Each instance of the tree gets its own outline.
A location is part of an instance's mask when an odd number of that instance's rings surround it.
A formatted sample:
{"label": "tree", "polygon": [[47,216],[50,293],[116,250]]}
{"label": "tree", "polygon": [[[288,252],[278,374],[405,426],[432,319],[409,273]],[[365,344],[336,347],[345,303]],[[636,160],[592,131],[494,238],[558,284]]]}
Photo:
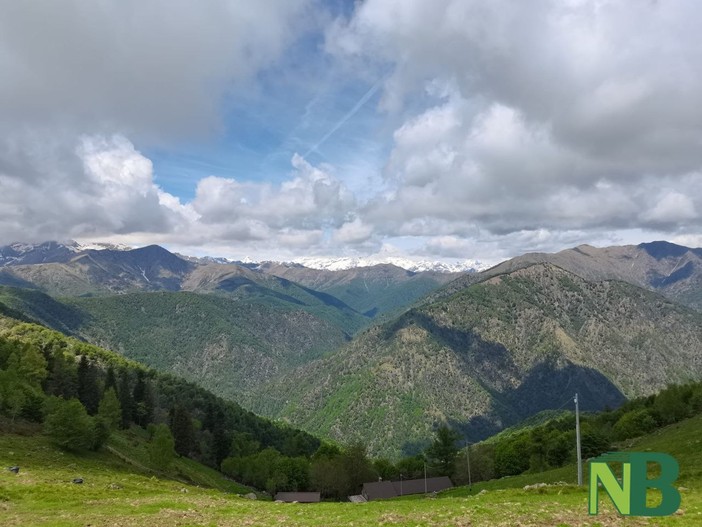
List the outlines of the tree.
{"label": "tree", "polygon": [[175,450],[179,455],[187,457],[193,450],[195,445],[195,432],[191,416],[187,409],[180,405],[176,405],[169,413],[170,422],[170,426],[175,442]]}
{"label": "tree", "polygon": [[521,474],[529,468],[529,454],[532,445],[528,433],[522,433],[515,436],[499,442],[495,447],[494,454],[495,452],[494,463],[496,472],[498,477]]}
{"label": "tree", "polygon": [[453,475],[455,468],[455,462],[458,449],[455,443],[461,438],[458,433],[444,425],[437,429],[435,438],[432,444],[426,451],[427,456],[432,466],[436,468],[440,475],[449,476]]}
{"label": "tree", "polygon": [[122,428],[128,428],[130,424],[133,420],[133,416],[135,412],[135,406],[130,385],[129,371],[123,370],[120,376],[118,395],[122,412],[122,422],[121,424]]}
{"label": "tree", "polygon": [[363,483],[373,481],[377,479],[377,475],[374,470],[372,464],[367,455],[367,450],[365,445],[359,441],[357,441],[346,447],[343,451],[341,456],[342,466],[347,478],[347,488],[344,490],[346,495],[356,494],[360,491]]}
{"label": "tree", "polygon": [[633,410],[622,415],[620,419],[615,423],[612,429],[614,439],[620,441],[640,436],[652,430],[656,427],[656,422],[648,408],[642,408],[637,410]]}
{"label": "tree", "polygon": [[47,401],[46,408],[47,413],[44,424],[44,431],[59,447],[69,450],[89,449],[93,447],[94,441],[94,421],[90,417],[82,404],[76,399],[65,400],[57,398],[52,398]]}
{"label": "tree", "polygon": [[47,386],[46,390],[47,394],[52,395],[66,399],[75,398],[78,396],[78,386],[77,371],[75,363],[72,357],[67,357],[62,350],[58,349],[52,357],[51,366],[47,382]]}
{"label": "tree", "polygon": [[244,432],[235,432],[232,439],[230,447],[230,457],[246,457],[254,454],[260,450],[260,445],[258,441],[254,440],[250,433]]}
{"label": "tree", "polygon": [[26,396],[21,382],[13,372],[0,370],[0,411],[11,418],[13,423],[16,417],[19,416],[26,402]]}
{"label": "tree", "polygon": [[31,344],[24,344],[17,346],[8,358],[8,366],[7,370],[14,373],[18,378],[25,381],[31,385],[36,387],[40,387],[42,382],[45,380],[48,374],[47,367],[47,362],[39,348]]}
{"label": "tree", "polygon": [[176,455],[175,448],[175,440],[169,428],[166,424],[159,424],[153,426],[153,436],[147,447],[151,463],[159,470],[164,470],[168,469]]}
{"label": "tree", "polygon": [[[453,482],[456,484],[468,484],[469,478],[472,483],[494,479],[495,477],[494,454],[494,445],[490,444],[480,443],[469,447],[469,458],[464,450],[457,456],[456,469],[454,473]],[[468,467],[470,462],[470,479]]]}
{"label": "tree", "polygon": [[107,389],[113,388],[117,391],[117,379],[115,373],[114,368],[111,364],[107,369],[104,382],[104,390],[109,390]]}
{"label": "tree", "polygon": [[109,388],[104,393],[98,408],[98,416],[104,420],[109,430],[116,430],[120,425],[122,421],[122,412],[118,398],[114,388]]}
{"label": "tree", "polygon": [[319,490],[324,498],[333,499],[341,499],[345,496],[345,492],[349,485],[348,477],[343,468],[340,456],[335,457],[318,457],[312,459],[310,467],[310,483],[312,488]]}
{"label": "tree", "polygon": [[658,418],[658,422],[663,425],[671,424],[684,419],[689,416],[689,408],[685,398],[685,394],[683,388],[679,386],[670,386],[659,393],[655,398],[653,408]]}
{"label": "tree", "polygon": [[137,378],[133,392],[133,398],[135,406],[134,417],[135,422],[140,426],[145,428],[151,421],[153,417],[154,405],[152,391],[150,384],[146,378],[144,372],[140,370],[137,373]]}
{"label": "tree", "polygon": [[384,480],[390,480],[398,477],[398,471],[394,464],[386,458],[380,458],[373,461],[373,467],[378,476]]}
{"label": "tree", "polygon": [[398,475],[401,474],[404,479],[414,479],[423,477],[425,464],[425,459],[420,453],[419,455],[402,458],[397,464]]}
{"label": "tree", "polygon": [[80,359],[77,372],[78,388],[78,397],[81,403],[83,404],[90,415],[94,415],[97,413],[100,400],[100,390],[97,381],[97,370],[93,364],[89,362],[87,358],[84,354]]}

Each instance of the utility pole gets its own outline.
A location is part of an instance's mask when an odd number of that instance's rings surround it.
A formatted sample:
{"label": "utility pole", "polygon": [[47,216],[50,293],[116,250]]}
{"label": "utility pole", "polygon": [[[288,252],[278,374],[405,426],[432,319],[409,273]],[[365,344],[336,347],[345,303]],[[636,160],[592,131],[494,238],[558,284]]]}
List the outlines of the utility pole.
{"label": "utility pole", "polygon": [[576,392],[574,399],[575,406],[576,428],[576,442],[577,454],[578,476],[578,485],[582,487],[582,466],[581,443],[580,431],[579,416],[579,406],[578,395]]}
{"label": "utility pole", "polygon": [[472,485],[471,474],[470,459],[469,452],[470,446],[468,445],[466,449],[467,467],[468,471],[469,487],[473,486]]}
{"label": "utility pole", "polygon": [[427,494],[427,472],[426,461],[424,461],[424,480],[425,494]]}

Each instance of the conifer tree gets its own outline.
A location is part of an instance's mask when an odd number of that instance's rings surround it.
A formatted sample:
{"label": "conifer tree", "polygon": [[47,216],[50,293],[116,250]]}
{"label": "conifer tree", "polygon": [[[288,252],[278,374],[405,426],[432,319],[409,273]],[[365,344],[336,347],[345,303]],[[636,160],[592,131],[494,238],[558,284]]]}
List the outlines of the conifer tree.
{"label": "conifer tree", "polygon": [[78,397],[81,403],[83,404],[90,415],[96,415],[100,401],[100,391],[97,379],[97,368],[83,355],[80,359],[77,372],[78,386]]}
{"label": "conifer tree", "polygon": [[182,456],[187,456],[193,451],[195,444],[195,432],[190,414],[187,409],[180,405],[176,405],[169,413],[170,421],[170,426],[175,442],[175,449],[178,454]]}
{"label": "conifer tree", "polygon": [[126,370],[122,370],[120,377],[118,395],[122,412],[122,421],[121,425],[124,429],[128,428],[133,420],[133,418],[135,407],[131,389],[129,372]]}
{"label": "conifer tree", "polygon": [[140,426],[145,428],[152,420],[154,407],[152,390],[149,381],[146,379],[143,371],[139,370],[137,373],[137,378],[133,393],[133,398],[135,406],[134,421]]}

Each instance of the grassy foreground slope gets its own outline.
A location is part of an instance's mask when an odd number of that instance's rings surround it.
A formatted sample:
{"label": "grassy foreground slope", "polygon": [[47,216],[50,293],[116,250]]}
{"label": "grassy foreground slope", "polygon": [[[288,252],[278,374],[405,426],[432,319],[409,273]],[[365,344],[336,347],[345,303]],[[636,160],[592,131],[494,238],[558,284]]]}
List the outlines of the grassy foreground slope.
{"label": "grassy foreground slope", "polygon": [[[681,508],[675,516],[657,519],[620,517],[605,498],[601,503],[601,514],[595,517],[587,516],[587,492],[571,485],[556,485],[530,490],[523,489],[525,485],[541,482],[572,481],[575,467],[566,467],[551,472],[507,478],[441,494],[436,498],[419,498],[371,502],[366,504],[332,503],[301,505],[248,500],[216,490],[189,486],[177,481],[157,478],[135,470],[107,452],[77,456],[57,451],[41,438],[0,434],[0,466],[4,467],[16,463],[23,466],[18,476],[4,470],[0,472],[0,516],[4,526],[48,526],[109,525],[158,527],[179,525],[226,526],[319,526],[344,525],[365,526],[389,525],[396,526],[584,526],[699,525],[702,520],[702,417],[698,416],[667,428],[632,443],[630,449],[668,452],[679,460],[682,473],[677,483],[683,487]],[[84,477],[84,485],[70,484],[72,477]]]}

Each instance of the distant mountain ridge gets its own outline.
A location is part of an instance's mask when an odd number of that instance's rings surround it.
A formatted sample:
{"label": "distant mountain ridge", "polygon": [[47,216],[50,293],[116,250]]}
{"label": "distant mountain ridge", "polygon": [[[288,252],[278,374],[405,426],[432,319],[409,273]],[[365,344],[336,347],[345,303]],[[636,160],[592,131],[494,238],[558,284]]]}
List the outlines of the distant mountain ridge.
{"label": "distant mountain ridge", "polygon": [[[337,257],[303,257],[291,261],[275,260],[258,260],[252,259],[236,260],[223,257],[209,256],[199,257],[174,253],[177,257],[190,262],[199,263],[235,264],[254,270],[259,267],[268,265],[291,266],[300,266],[315,270],[342,271],[356,268],[371,267],[378,265],[393,265],[412,272],[434,272],[451,273],[474,272],[485,270],[491,266],[474,259],[452,259],[452,261],[422,260],[399,256]],[[0,267],[15,265],[46,263],[65,263],[77,254],[90,251],[129,251],[137,249],[121,244],[99,243],[101,242],[82,244],[71,240],[66,242],[51,241],[35,244],[18,242],[0,247]]]}
{"label": "distant mountain ridge", "polygon": [[222,259],[181,257],[157,245],[135,248],[95,244],[86,246],[73,242],[48,242],[41,244],[14,244],[0,248],[0,285],[36,289],[54,296],[99,296],[139,292],[178,291],[222,294],[235,297],[247,297],[308,310],[318,316],[339,322],[345,332],[352,334],[378,315],[402,309],[460,275],[456,273],[429,271],[415,272],[388,265],[354,268],[343,271],[329,271],[310,269],[297,264],[258,263],[254,264],[233,263]]}
{"label": "distant mountain ridge", "polygon": [[670,383],[702,378],[702,315],[658,295],[621,281],[590,281],[550,263],[539,263],[496,275],[484,274],[481,281],[458,288],[451,282],[452,294],[417,306],[394,320],[366,330],[337,353],[299,368],[269,386],[262,386],[254,411],[285,418],[312,432],[337,438],[363,437],[373,452],[394,455],[411,452],[426,443],[436,425],[446,422],[476,441],[542,410],[558,408],[578,391],[586,410],[618,405],[626,398],[655,392]]}
{"label": "distant mountain ridge", "polygon": [[486,271],[480,276],[462,278],[454,284],[456,288],[481,279],[485,276],[493,276],[515,270],[536,263],[551,263],[571,272],[587,280],[619,280],[654,291],[685,305],[702,310],[702,248],[690,248],[663,241],[655,241],[637,245],[617,246],[598,248],[588,245],[584,245],[554,253],[528,253],[499,264]]}

